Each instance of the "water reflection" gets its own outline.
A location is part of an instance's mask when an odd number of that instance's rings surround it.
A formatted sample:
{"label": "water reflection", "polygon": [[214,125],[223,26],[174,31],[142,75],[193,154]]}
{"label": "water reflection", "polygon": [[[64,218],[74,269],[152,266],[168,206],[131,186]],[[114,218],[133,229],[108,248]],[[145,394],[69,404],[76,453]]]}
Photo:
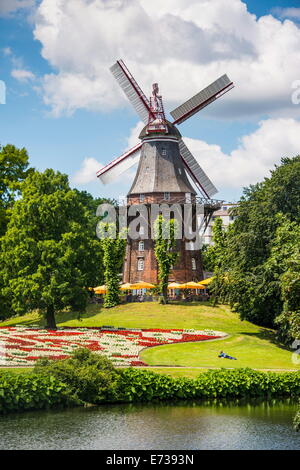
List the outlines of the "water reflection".
{"label": "water reflection", "polygon": [[61,411],[31,412],[0,417],[0,449],[153,449],[300,449],[300,435],[293,430],[292,421],[298,405],[294,400],[246,401],[241,400],[229,401],[210,401],[204,402],[190,402],[146,404],[110,405],[88,408],[79,408]]}

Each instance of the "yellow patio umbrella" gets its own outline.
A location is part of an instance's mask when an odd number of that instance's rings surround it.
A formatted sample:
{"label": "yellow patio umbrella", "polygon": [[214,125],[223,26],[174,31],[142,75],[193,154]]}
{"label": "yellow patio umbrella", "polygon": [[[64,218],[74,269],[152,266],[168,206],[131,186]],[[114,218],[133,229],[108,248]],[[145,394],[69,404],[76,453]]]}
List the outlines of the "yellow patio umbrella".
{"label": "yellow patio umbrella", "polygon": [[168,284],[168,289],[173,289],[180,288],[180,284],[175,282],[172,282]]}
{"label": "yellow patio umbrella", "polygon": [[184,286],[187,286],[183,288],[194,289],[199,289],[199,284],[193,281],[191,281],[184,284]]}
{"label": "yellow patio umbrella", "polygon": [[199,282],[199,284],[206,286],[207,285],[212,282],[213,278],[214,277],[209,277],[211,278],[208,278],[204,280]]}
{"label": "yellow patio umbrella", "polygon": [[94,288],[94,292],[97,294],[102,294],[106,293],[107,289],[105,285],[101,285],[103,286],[99,286]]}
{"label": "yellow patio umbrella", "polygon": [[135,289],[140,289],[144,288],[149,289],[154,288],[156,287],[152,284],[144,281],[138,281],[140,282],[130,284],[130,289],[134,290]]}
{"label": "yellow patio umbrella", "polygon": [[197,283],[198,287],[197,288],[201,290],[204,289],[202,290],[206,289],[206,286],[202,285],[201,283]]}
{"label": "yellow patio umbrella", "polygon": [[184,284],[179,284],[178,288],[181,289],[187,289],[190,287],[186,284],[188,283],[182,283]]}
{"label": "yellow patio umbrella", "polygon": [[131,284],[129,283],[125,283],[120,285],[120,290],[130,290],[131,288]]}

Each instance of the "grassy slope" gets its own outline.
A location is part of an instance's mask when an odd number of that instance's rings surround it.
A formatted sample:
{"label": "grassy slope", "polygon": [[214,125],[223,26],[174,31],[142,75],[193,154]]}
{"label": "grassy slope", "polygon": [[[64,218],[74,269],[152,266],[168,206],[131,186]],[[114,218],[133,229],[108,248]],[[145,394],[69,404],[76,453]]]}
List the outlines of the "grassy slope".
{"label": "grassy slope", "polygon": [[[58,326],[92,326],[110,325],[122,327],[155,328],[178,328],[213,329],[226,332],[230,337],[220,341],[178,344],[161,346],[144,350],[141,354],[141,358],[150,365],[197,367],[250,367],[262,369],[300,369],[299,365],[291,363],[291,352],[274,343],[274,331],[259,327],[248,322],[243,322],[226,306],[213,307],[204,303],[196,304],[174,304],[165,306],[154,303],[131,304],[121,305],[112,309],[104,309],[96,305],[90,306],[87,312],[79,320],[73,312],[64,312],[57,315]],[[32,314],[2,322],[0,326],[23,324],[24,326],[43,325],[43,319],[33,312]],[[238,358],[236,362],[216,357],[221,349],[227,353]]]}

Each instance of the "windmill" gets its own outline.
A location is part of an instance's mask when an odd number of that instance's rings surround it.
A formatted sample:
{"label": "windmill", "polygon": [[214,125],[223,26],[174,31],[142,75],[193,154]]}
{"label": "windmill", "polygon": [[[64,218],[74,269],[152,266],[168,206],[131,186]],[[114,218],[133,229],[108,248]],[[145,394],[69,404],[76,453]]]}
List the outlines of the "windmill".
{"label": "windmill", "polygon": [[[211,199],[217,192],[216,188],[187,147],[182,138],[177,126],[229,91],[234,86],[226,74],[222,76],[172,111],[171,115],[174,120],[172,123],[166,119],[162,98],[159,94],[158,83],[152,84],[152,96],[148,99],[122,60],[118,60],[110,69],[113,75],[145,125],[139,136],[141,142],[105,166],[97,172],[97,177],[105,184],[110,183],[135,164],[139,163],[136,175],[127,197],[129,205],[143,203],[147,204],[165,202],[173,203],[196,202],[196,192],[191,183],[196,187],[201,196],[201,201],[205,208],[205,227],[207,226],[213,211],[219,208],[219,202]],[[153,243],[148,239],[143,244],[136,242],[130,242],[127,248],[127,252],[124,273],[124,282],[134,282],[141,280],[155,283],[157,279],[157,271],[153,257]],[[182,248],[181,261],[184,265],[182,269],[174,270],[174,276],[178,282],[186,282],[198,277],[202,278],[201,260],[197,258],[198,254],[188,253]]]}

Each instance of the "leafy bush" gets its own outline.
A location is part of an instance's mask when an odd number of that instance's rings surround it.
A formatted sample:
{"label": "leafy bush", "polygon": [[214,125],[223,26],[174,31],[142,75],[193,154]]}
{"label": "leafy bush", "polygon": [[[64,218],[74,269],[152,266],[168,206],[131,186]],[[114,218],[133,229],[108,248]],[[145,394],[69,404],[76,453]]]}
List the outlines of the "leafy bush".
{"label": "leafy bush", "polygon": [[196,390],[195,396],[199,398],[208,397],[261,397],[284,396],[296,396],[300,394],[300,372],[283,373],[281,374],[270,372],[261,372],[246,368],[242,369],[226,370],[227,369],[212,370],[200,375],[196,380],[195,388]]}
{"label": "leafy bush", "polygon": [[83,403],[90,403],[97,404],[114,399],[116,383],[119,373],[113,366],[112,362],[104,356],[93,353],[89,350],[84,348],[78,348],[73,354],[71,358],[58,361],[52,361],[45,359],[38,360],[33,371],[44,376],[50,375],[67,385],[70,394],[74,400]]}
{"label": "leafy bush", "polygon": [[117,395],[117,401],[141,401],[201,398],[220,398],[253,397],[290,396],[296,396],[300,394],[300,372],[284,373],[280,374],[269,372],[267,373],[255,371],[251,369],[239,369],[229,370],[223,369],[217,370],[213,370],[200,374],[197,379],[179,378],[173,378],[166,375],[157,374],[150,371],[133,369],[129,368],[122,371],[118,382]]}
{"label": "leafy bush", "polygon": [[6,372],[0,372],[0,413],[37,409],[45,409],[60,406],[73,405],[77,403],[69,396],[67,385],[62,383],[56,378],[52,376],[47,376],[43,377],[35,374],[18,374]]}
{"label": "leafy bush", "polygon": [[117,394],[117,401],[127,401],[131,402],[140,401],[165,400],[180,398],[189,398],[193,388],[193,380],[186,378],[173,378],[167,375],[159,374],[145,370],[130,368],[122,370],[118,383]]}

